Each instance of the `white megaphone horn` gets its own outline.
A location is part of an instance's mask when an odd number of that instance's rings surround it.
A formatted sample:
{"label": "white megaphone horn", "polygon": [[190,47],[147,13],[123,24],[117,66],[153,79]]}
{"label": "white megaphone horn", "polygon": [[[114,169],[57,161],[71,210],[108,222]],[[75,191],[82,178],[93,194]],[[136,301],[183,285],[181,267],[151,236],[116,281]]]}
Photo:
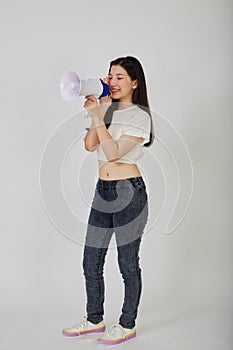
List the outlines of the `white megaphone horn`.
{"label": "white megaphone horn", "polygon": [[110,93],[109,88],[109,86],[105,83],[104,83],[102,79],[81,79],[77,73],[73,71],[69,71],[65,73],[64,74],[60,82],[60,91],[62,96],[64,100],[68,101],[72,101],[78,97],[76,96],[81,96],[94,95],[100,98],[109,94]]}

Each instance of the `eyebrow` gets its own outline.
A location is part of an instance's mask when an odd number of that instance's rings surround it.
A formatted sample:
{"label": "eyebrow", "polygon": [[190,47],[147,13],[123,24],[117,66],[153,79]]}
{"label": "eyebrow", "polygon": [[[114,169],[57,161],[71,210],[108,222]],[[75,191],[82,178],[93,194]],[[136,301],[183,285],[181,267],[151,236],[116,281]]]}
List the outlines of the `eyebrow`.
{"label": "eyebrow", "polygon": [[[118,73],[115,75],[120,75],[124,76],[126,75],[122,73]],[[112,75],[110,72],[108,75]]]}

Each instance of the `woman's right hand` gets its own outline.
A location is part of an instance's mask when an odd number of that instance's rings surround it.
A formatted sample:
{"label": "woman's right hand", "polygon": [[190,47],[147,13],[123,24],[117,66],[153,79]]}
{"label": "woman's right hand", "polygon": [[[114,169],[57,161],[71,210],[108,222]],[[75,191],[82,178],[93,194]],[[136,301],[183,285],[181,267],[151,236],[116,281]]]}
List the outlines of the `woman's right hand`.
{"label": "woman's right hand", "polygon": [[99,104],[97,98],[93,95],[89,95],[85,96],[84,108],[87,110],[89,116],[93,119],[98,119],[100,114],[99,108]]}
{"label": "woman's right hand", "polygon": [[84,99],[86,99],[84,103],[84,108],[88,110],[90,108],[92,108],[98,106],[98,102],[97,98],[93,95],[88,95],[84,97],[86,98]]}

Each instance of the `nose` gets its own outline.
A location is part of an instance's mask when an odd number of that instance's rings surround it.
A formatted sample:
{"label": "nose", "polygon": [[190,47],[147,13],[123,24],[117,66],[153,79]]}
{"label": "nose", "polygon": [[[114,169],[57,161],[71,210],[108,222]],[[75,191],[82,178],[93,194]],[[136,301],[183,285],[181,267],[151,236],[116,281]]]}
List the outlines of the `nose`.
{"label": "nose", "polygon": [[109,82],[110,87],[112,87],[116,85],[117,81],[114,77],[112,77]]}

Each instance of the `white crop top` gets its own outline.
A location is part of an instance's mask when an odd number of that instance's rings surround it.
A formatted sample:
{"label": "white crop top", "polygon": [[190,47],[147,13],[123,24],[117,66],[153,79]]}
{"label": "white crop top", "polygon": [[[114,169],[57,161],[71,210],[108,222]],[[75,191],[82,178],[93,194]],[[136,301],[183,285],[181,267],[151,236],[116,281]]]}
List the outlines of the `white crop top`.
{"label": "white crop top", "polygon": [[[114,140],[118,140],[122,135],[127,135],[144,138],[144,141],[141,143],[137,143],[133,149],[122,157],[115,161],[121,163],[136,164],[136,161],[143,156],[143,145],[148,142],[149,142],[150,138],[151,124],[151,120],[149,114],[141,109],[136,105],[134,105],[128,108],[117,110],[113,112],[113,116],[111,124],[108,130],[110,134]],[[104,161],[108,161],[100,143],[97,149],[97,156],[98,160]]]}

